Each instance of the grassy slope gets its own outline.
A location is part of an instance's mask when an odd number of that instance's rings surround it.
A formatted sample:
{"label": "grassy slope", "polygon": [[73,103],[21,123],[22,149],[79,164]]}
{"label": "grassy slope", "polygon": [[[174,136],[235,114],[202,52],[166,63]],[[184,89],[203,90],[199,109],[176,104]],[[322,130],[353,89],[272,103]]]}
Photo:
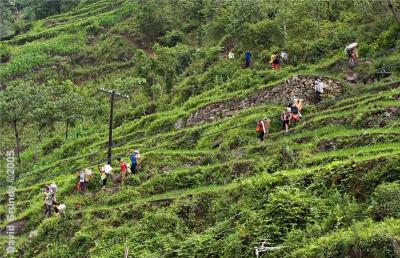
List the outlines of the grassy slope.
{"label": "grassy slope", "polygon": [[[116,147],[113,154],[127,157],[126,153],[134,148],[141,148],[145,162],[142,174],[129,179],[115,194],[100,192],[98,175],[89,186],[91,194],[83,197],[72,190],[75,180],[73,173],[77,168],[96,164],[105,156],[106,128],[89,131],[86,137],[71,140],[33,164],[29,172],[24,171],[18,181],[18,219],[27,220],[23,234],[18,237],[22,257],[119,257],[127,244],[132,254],[143,257],[206,256],[250,256],[258,240],[269,237],[274,244],[286,246],[268,256],[275,257],[342,257],[360,251],[367,257],[394,256],[393,242],[400,237],[397,219],[374,221],[368,207],[372,204],[372,192],[381,182],[398,180],[400,147],[397,117],[377,112],[392,107],[399,109],[398,97],[400,93],[398,85],[392,89],[380,83],[370,86],[357,85],[348,90],[348,97],[316,107],[308,105],[305,109],[305,119],[289,136],[278,133],[278,122],[273,120],[272,131],[265,143],[256,144],[253,124],[229,130],[225,128],[253,121],[262,116],[276,117],[280,113],[281,106],[269,104],[246,109],[228,118],[179,130],[172,127],[178,117],[186,117],[201,106],[222,99],[248,95],[255,90],[295,74],[320,74],[317,66],[302,70],[286,69],[271,77],[268,72],[257,71],[262,79],[257,86],[247,89],[224,90],[239,79],[242,71],[238,71],[227,82],[191,98],[175,108],[123,124],[115,130]],[[13,40],[15,59],[0,71],[2,77],[14,77],[31,68],[39,68],[41,72],[34,75],[30,72],[26,77],[46,78],[55,64],[63,66],[68,72],[59,73],[59,79],[81,78],[83,86],[91,85],[90,74],[104,71],[109,74],[109,80],[128,74],[132,62],[99,60],[88,65],[74,64],[73,58],[78,53],[92,47],[85,46],[86,31],[78,29],[95,21],[103,27],[123,20],[125,9],[118,9],[120,2],[100,1],[79,10],[36,23],[32,31]],[[59,184],[58,199],[67,204],[68,212],[63,219],[41,217],[42,202],[40,191],[42,184],[53,181]],[[29,231],[39,229],[39,237],[25,243]],[[324,150],[319,148],[321,142],[334,141],[335,148]],[[223,61],[216,64],[214,70],[231,65]],[[34,148],[25,151],[23,158],[29,160]],[[215,141],[221,141],[218,148],[209,148]],[[371,122],[364,124],[368,116]],[[1,215],[6,212],[2,205]],[[66,34],[57,36],[61,30]],[[70,55],[71,60],[63,58]]]}

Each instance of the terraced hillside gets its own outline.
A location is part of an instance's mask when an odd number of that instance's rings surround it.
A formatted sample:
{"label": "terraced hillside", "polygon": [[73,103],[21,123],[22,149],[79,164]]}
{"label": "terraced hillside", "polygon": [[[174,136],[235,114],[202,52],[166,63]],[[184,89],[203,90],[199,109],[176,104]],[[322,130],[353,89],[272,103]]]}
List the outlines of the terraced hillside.
{"label": "terraced hillside", "polygon": [[[227,60],[220,56],[220,47],[228,48],[233,40],[239,53],[249,45],[227,32],[220,39],[211,33],[228,17],[223,9],[242,8],[238,0],[218,8],[216,2],[199,3],[195,1],[104,1],[83,1],[72,11],[32,23],[26,31],[1,43],[10,58],[0,66],[2,92],[24,85],[30,106],[17,115],[21,122],[21,163],[17,164],[16,191],[16,219],[11,221],[7,219],[9,197],[6,173],[2,174],[0,220],[1,248],[5,250],[9,242],[5,226],[14,226],[17,252],[9,257],[122,257],[128,251],[128,257],[254,257],[256,248],[266,239],[271,250],[261,253],[261,257],[398,257],[400,253],[400,173],[400,94],[398,40],[399,31],[389,15],[386,21],[371,20],[369,29],[382,30],[359,47],[364,57],[353,70],[347,69],[341,46],[350,40],[339,37],[348,34],[339,31],[348,20],[331,21],[327,17],[323,29],[331,27],[338,30],[335,40],[327,31],[322,37],[332,41],[318,60],[309,60],[320,41],[311,39],[303,53],[294,51],[298,27],[288,22],[288,52],[294,54],[292,63],[275,72],[266,67],[264,58],[280,44],[279,40],[268,44],[256,36],[251,69],[241,69],[242,59]],[[131,96],[129,100],[117,99],[115,118],[113,156],[128,160],[133,149],[141,149],[143,166],[139,174],[129,176],[123,183],[109,182],[106,190],[102,191],[97,166],[105,163],[107,152],[107,120],[109,103],[99,91],[101,87],[113,88]],[[279,116],[289,100],[295,96],[305,99],[302,120],[287,133],[282,132]],[[53,182],[58,184],[57,199],[68,206],[64,215],[47,218],[43,216],[43,186]],[[51,102],[60,109],[66,102],[59,105],[51,89],[61,95],[70,88],[76,98],[83,96],[83,106],[72,115],[65,111],[53,118]],[[91,167],[96,173],[83,196],[74,189],[77,170]],[[257,142],[255,131],[256,120],[267,117],[271,119],[271,128],[263,143]],[[313,88],[315,79],[321,79],[327,86],[321,103],[313,105]],[[273,22],[280,22],[279,15],[251,22],[250,29],[254,34],[260,33],[254,26],[274,27]],[[13,128],[4,120],[0,135],[12,139]],[[363,40],[362,28],[351,27],[356,35],[352,39]],[[52,98],[47,102],[30,94],[30,90]],[[279,8],[267,1],[255,1],[264,8]],[[150,33],[153,23],[168,32]],[[178,3],[183,7],[175,12],[170,8]],[[287,8],[301,8],[289,0]],[[84,110],[74,122],[70,122],[80,109]],[[114,172],[118,174],[118,163],[113,159]],[[14,146],[11,142],[3,145],[6,151]],[[207,35],[198,40],[202,31],[209,31]],[[382,48],[381,52],[373,50],[373,44]],[[337,4],[340,13],[347,8]],[[72,127],[66,132],[65,122]],[[73,104],[65,110],[75,110]]]}

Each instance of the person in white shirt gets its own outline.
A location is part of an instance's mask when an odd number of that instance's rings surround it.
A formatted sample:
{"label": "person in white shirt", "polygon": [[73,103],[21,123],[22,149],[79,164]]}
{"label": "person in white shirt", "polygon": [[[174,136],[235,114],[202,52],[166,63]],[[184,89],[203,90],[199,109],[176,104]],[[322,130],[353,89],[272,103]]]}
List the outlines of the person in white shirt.
{"label": "person in white shirt", "polygon": [[229,59],[234,59],[234,55],[233,50],[230,50],[228,56]]}
{"label": "person in white shirt", "polygon": [[320,80],[322,79],[317,79],[317,82],[316,80],[314,88],[315,92],[315,104],[319,103],[321,100],[321,94],[323,94],[324,87],[324,83]]}
{"label": "person in white shirt", "polygon": [[45,216],[50,217],[51,215],[51,211],[53,204],[57,203],[56,202],[56,197],[55,195],[57,187],[55,184],[49,185],[51,186],[46,185],[44,189],[44,196]]}
{"label": "person in white shirt", "polygon": [[108,164],[107,163],[104,167],[104,170],[107,175],[110,175],[112,170],[112,167]]}
{"label": "person in white shirt", "polygon": [[86,185],[85,178],[85,174],[84,170],[81,170],[79,173],[79,180],[80,188],[80,192],[83,193],[85,192]]}
{"label": "person in white shirt", "polygon": [[284,50],[282,50],[280,57],[281,55],[281,59],[284,64],[287,64],[288,62],[288,55],[286,51]]}

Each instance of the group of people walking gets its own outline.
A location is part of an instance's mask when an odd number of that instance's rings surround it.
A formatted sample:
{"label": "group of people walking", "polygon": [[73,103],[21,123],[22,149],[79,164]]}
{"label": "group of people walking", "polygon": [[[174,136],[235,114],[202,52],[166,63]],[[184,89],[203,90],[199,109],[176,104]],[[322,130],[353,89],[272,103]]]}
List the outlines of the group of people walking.
{"label": "group of people walking", "polygon": [[303,109],[302,99],[296,98],[291,102],[289,104],[284,110],[280,118],[282,122],[282,127],[286,133],[289,131],[289,126],[290,124],[294,124],[300,121],[300,119],[302,116],[300,111]]}
{"label": "group of people walking", "polygon": [[[272,70],[279,70],[280,68],[281,63],[288,64],[288,54],[284,48],[279,55],[279,52],[275,52],[271,55],[269,63],[271,66]],[[349,59],[349,68],[353,68],[359,57],[357,49],[358,43],[355,42],[345,47],[345,52]],[[252,56],[249,50],[246,50],[244,54],[244,68],[249,68],[251,65],[251,58]],[[229,52],[224,54],[225,58],[234,59],[235,57],[234,53],[232,48]]]}
{"label": "group of people walking", "polygon": [[[282,130],[287,133],[291,124],[295,124],[301,120],[302,116],[301,112],[303,108],[303,100],[299,98],[293,98],[291,102],[288,105],[283,111],[280,117],[280,120],[282,124]],[[257,120],[256,130],[257,136],[260,142],[264,141],[264,137],[269,131],[271,120],[266,118],[267,119]],[[314,104],[317,104],[321,102],[323,93],[326,86],[322,80],[318,78],[314,83],[314,89],[315,95],[314,100]]]}
{"label": "group of people walking", "polygon": [[[99,173],[102,184],[102,190],[106,189],[108,178],[113,175],[113,181],[117,182],[122,183],[126,177],[130,174],[136,174],[141,168],[141,163],[142,159],[139,150],[135,150],[130,156],[130,163],[125,162],[122,158],[118,157],[117,160],[120,169],[118,174],[115,175],[112,173],[113,169],[110,164],[99,165],[98,168]],[[90,169],[86,169],[79,172],[81,176],[79,176],[80,183],[84,185],[90,181],[91,177],[87,176]],[[82,193],[85,191],[85,187],[81,187],[77,189]],[[82,182],[82,180],[83,179],[86,181]],[[86,176],[82,176],[83,173]]]}
{"label": "group of people walking", "polygon": [[[282,63],[288,64],[288,55],[286,51],[282,50],[280,54],[276,53],[273,53],[269,62],[270,63],[273,70],[279,70],[281,62]],[[249,68],[251,65],[251,60],[252,56],[250,51],[246,50],[244,54],[244,68]],[[235,58],[234,50],[232,48],[229,52],[224,54],[225,59],[226,58],[233,59]]]}
{"label": "group of people walking", "polygon": [[[115,183],[117,182],[122,183],[126,177],[130,174],[135,174],[141,170],[142,160],[139,150],[135,150],[129,157],[130,163],[125,162],[122,158],[116,158],[120,168],[119,173],[114,174],[112,173],[113,169],[110,164],[99,165],[98,168],[102,185],[102,190],[106,190],[106,188],[109,177],[111,177]],[[53,209],[58,216],[66,207],[65,204],[59,204],[56,199],[56,195],[57,185],[54,183],[50,185],[46,185],[43,189],[44,199],[44,215],[49,218],[52,214]],[[87,189],[87,185],[93,178],[93,171],[89,168],[78,170],[77,175],[77,179],[76,188],[81,194],[85,193]]]}
{"label": "group of people walking", "polygon": [[[282,122],[282,129],[286,132],[290,131],[289,130],[289,125],[295,123],[299,122],[302,116],[301,112],[299,112],[303,109],[303,105],[302,101],[304,100],[298,98],[294,98],[284,110],[280,117],[280,121]],[[267,118],[260,120],[257,121],[256,130],[258,141],[260,142],[264,141],[265,134],[266,135],[269,131],[269,129],[271,124],[271,120]]]}
{"label": "group of people walking", "polygon": [[[282,124],[282,128],[286,134],[289,130],[289,125],[299,122],[302,116],[301,111],[303,108],[302,99],[294,98],[284,110],[280,117]],[[122,183],[128,174],[136,174],[141,168],[141,156],[139,151],[135,150],[129,157],[130,163],[125,162],[122,158],[116,158],[120,167],[120,173],[116,175],[116,181]],[[57,215],[66,207],[65,204],[58,204],[56,200],[56,194],[57,186],[54,182],[53,184],[45,186],[43,190],[44,196],[44,215],[48,217],[52,215],[52,208]],[[93,171],[89,168],[80,170],[77,174],[78,180],[76,186],[77,190],[82,193],[86,192],[87,184],[93,178]],[[279,70],[281,62],[288,63],[288,53],[283,49],[280,54],[276,53],[272,54],[269,62],[273,70]],[[264,141],[264,137],[269,131],[271,120],[266,118],[258,121],[256,127],[257,136],[260,142]],[[106,189],[108,178],[113,175],[111,164],[106,164],[98,166],[98,168],[102,184],[102,190]],[[345,48],[345,52],[349,58],[349,67],[353,67],[358,58],[357,43],[352,43]],[[314,87],[315,95],[314,103],[317,104],[321,101],[321,96],[324,91],[324,84],[320,79],[316,79]],[[244,55],[245,60],[244,67],[247,68],[251,66],[251,54],[249,50],[247,50]],[[227,55],[226,53],[226,58],[233,59],[235,58],[232,48]]]}

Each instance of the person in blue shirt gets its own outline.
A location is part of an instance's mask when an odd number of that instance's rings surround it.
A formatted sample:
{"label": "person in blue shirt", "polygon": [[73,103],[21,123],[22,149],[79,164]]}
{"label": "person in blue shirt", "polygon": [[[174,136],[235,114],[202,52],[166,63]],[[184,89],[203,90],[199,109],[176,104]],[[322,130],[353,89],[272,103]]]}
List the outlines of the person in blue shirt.
{"label": "person in blue shirt", "polygon": [[135,174],[137,170],[136,168],[137,166],[136,154],[134,153],[130,155],[131,167],[132,174]]}
{"label": "person in blue shirt", "polygon": [[250,66],[250,64],[251,54],[249,50],[248,49],[245,53],[245,68],[251,67]]}

